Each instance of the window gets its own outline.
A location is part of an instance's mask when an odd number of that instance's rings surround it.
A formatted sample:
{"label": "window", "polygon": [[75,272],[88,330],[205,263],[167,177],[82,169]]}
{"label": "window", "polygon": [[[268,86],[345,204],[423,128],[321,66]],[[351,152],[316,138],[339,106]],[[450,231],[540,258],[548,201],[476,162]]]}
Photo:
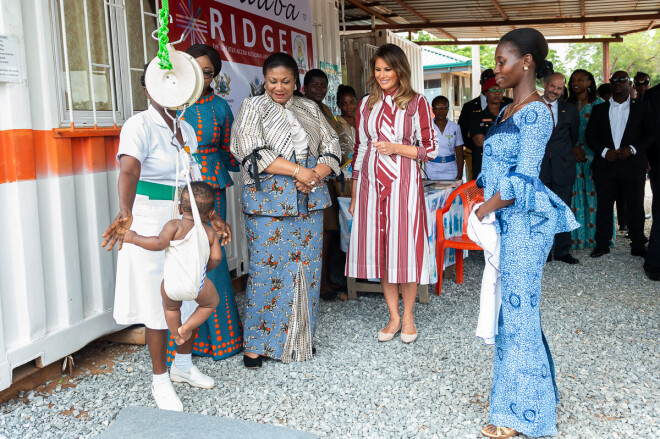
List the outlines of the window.
{"label": "window", "polygon": [[441,79],[428,79],[430,80],[425,80],[424,89],[440,89],[441,87]]}
{"label": "window", "polygon": [[53,23],[58,31],[56,40],[60,110],[62,125],[68,125],[73,121],[76,126],[110,126],[124,121],[134,113],[147,109],[147,101],[139,81],[145,64],[156,56],[159,43],[150,36],[157,26],[157,0],[51,0]]}

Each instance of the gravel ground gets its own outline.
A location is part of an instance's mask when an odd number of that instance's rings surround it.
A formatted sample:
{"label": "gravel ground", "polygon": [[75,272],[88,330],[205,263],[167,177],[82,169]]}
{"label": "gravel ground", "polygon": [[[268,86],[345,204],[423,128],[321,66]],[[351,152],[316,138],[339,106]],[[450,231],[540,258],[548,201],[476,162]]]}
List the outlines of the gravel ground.
{"label": "gravel ground", "polygon": [[[492,350],[474,337],[478,308],[479,281],[484,262],[475,254],[466,260],[464,285],[445,280],[441,297],[433,295],[429,305],[416,304],[416,320],[420,338],[410,346],[397,339],[380,345],[376,340],[377,330],[386,323],[386,309],[381,295],[361,295],[357,301],[322,303],[315,343],[319,352],[313,361],[286,365],[271,360],[259,371],[243,369],[241,354],[220,362],[196,358],[196,365],[216,379],[216,389],[204,390],[175,385],[187,411],[280,425],[312,432],[324,438],[480,438],[479,429],[488,422],[488,404],[492,373]],[[575,267],[558,262],[547,263],[544,275],[542,311],[545,332],[554,356],[561,397],[557,413],[560,438],[655,438],[660,432],[660,323],[660,286],[644,277],[641,258],[630,257],[627,241],[621,236],[611,254],[594,260],[584,251],[573,252],[582,262]],[[125,405],[155,406],[149,391],[151,379],[147,349],[117,357],[113,372],[80,377],[72,388],[59,387],[50,394],[29,393],[0,407],[0,438],[67,438],[92,437],[104,430]]]}

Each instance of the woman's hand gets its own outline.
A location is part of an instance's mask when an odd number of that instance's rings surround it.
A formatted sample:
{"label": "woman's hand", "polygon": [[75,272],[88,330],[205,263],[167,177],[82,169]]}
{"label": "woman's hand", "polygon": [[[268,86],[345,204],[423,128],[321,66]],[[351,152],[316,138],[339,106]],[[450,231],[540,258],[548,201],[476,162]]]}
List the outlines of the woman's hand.
{"label": "woman's hand", "polygon": [[232,239],[232,234],[231,230],[230,225],[221,218],[214,209],[213,209],[209,219],[211,227],[213,228],[220,240],[221,245],[224,246],[230,243]]}
{"label": "woman's hand", "polygon": [[481,205],[480,208],[479,206],[475,212],[475,214],[477,218],[480,222],[482,221],[485,215],[486,214],[481,213]]}
{"label": "woman's hand", "polygon": [[390,155],[399,154],[398,149],[399,145],[394,143],[388,142],[379,141],[377,142],[373,142],[373,146],[380,154],[389,156]]}
{"label": "woman's hand", "polygon": [[351,201],[348,211],[351,215],[352,216],[354,215],[355,205],[355,198],[353,197],[352,196]]}
{"label": "woman's hand", "polygon": [[101,245],[103,247],[107,246],[107,250],[110,251],[118,241],[118,250],[121,250],[123,245],[125,235],[129,230],[133,219],[131,210],[126,209],[122,209],[117,215],[110,226],[105,231],[102,236],[104,239]]}
{"label": "woman's hand", "polygon": [[294,180],[297,189],[302,192],[307,193],[311,192],[315,188],[320,186],[322,180],[318,174],[311,169],[303,167],[300,168]]}

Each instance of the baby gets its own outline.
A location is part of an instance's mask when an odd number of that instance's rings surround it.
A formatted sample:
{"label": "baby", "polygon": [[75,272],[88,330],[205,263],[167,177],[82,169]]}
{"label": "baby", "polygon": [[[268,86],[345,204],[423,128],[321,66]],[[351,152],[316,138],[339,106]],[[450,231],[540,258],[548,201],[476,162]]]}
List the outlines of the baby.
{"label": "baby", "polygon": [[[219,303],[219,297],[214,285],[206,275],[220,263],[222,258],[221,246],[214,230],[208,224],[210,215],[215,206],[215,193],[209,184],[199,181],[190,184],[205,234],[201,243],[194,242],[195,225],[188,186],[184,187],[179,204],[179,211],[182,215],[182,219],[173,219],[167,222],[158,236],[144,237],[131,230],[125,233],[124,243],[130,243],[151,251],[165,251],[165,262],[164,279],[161,285],[161,292],[165,317],[168,328],[179,346],[190,339],[194,330],[209,318]],[[180,260],[187,255],[192,255],[188,259],[192,260],[199,255],[205,258],[208,254],[208,262],[204,259],[205,270],[201,275],[201,284],[190,284],[190,279],[195,279],[195,273],[186,273],[186,260]],[[185,323],[181,323],[181,310],[182,300],[195,300],[199,305]]]}

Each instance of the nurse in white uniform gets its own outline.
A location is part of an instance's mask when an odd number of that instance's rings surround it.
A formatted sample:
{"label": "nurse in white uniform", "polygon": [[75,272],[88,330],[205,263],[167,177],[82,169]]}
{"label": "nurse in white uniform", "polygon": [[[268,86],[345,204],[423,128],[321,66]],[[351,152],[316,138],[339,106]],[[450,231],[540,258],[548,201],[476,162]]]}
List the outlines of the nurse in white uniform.
{"label": "nurse in white uniform", "polygon": [[[157,236],[166,222],[172,219],[176,189],[177,147],[172,144],[173,120],[166,112],[175,118],[177,110],[168,110],[152,100],[148,109],[128,119],[122,128],[117,156],[120,168],[118,184],[119,213],[103,235],[109,250],[118,242],[118,252],[114,315],[116,322],[123,325],[144,324],[146,328],[146,339],[153,367],[152,393],[159,409],[182,411],[182,404],[172,385],[171,379],[178,382],[186,382],[197,387],[213,387],[213,379],[203,374],[191,363],[190,356],[194,337],[177,348],[177,356],[169,376],[166,369],[167,329],[162,303],[160,288],[163,277],[164,252],[148,251],[131,244],[122,245],[126,230],[131,229],[144,236]],[[196,134],[191,125],[184,121],[178,121],[176,143],[190,154],[197,150]],[[227,243],[231,237],[228,225],[216,215],[211,222],[215,229]],[[185,185],[185,177],[181,171],[178,181],[180,186]],[[144,74],[141,79],[144,88]],[[150,96],[145,86],[145,93]],[[176,367],[178,359],[180,367]]]}
{"label": "nurse in white uniform", "polygon": [[463,141],[459,125],[448,119],[449,103],[448,99],[443,96],[437,96],[432,102],[432,110],[435,117],[433,126],[438,145],[438,154],[435,159],[426,163],[425,169],[429,179],[434,180],[458,180],[462,179],[463,171]]}

